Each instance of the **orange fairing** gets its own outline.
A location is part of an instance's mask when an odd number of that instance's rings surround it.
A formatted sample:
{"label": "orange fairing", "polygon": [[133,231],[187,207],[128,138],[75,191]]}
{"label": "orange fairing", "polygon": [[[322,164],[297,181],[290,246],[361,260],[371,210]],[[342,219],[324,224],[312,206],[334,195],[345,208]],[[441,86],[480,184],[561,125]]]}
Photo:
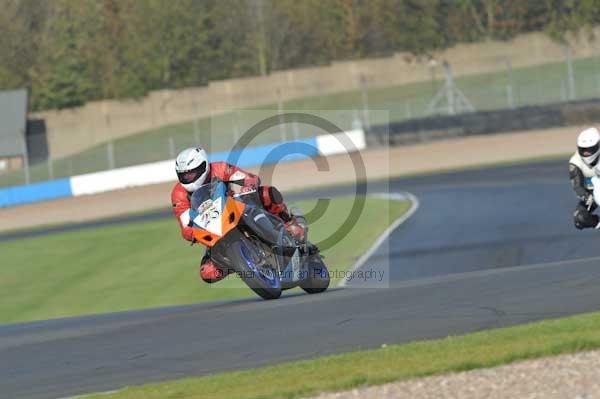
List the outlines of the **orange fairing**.
{"label": "orange fairing", "polygon": [[245,204],[230,197],[228,197],[225,206],[221,215],[222,231],[221,235],[216,234],[204,229],[195,226],[193,230],[193,235],[196,241],[199,242],[208,247],[212,247],[224,236],[231,230],[237,226],[245,208]]}

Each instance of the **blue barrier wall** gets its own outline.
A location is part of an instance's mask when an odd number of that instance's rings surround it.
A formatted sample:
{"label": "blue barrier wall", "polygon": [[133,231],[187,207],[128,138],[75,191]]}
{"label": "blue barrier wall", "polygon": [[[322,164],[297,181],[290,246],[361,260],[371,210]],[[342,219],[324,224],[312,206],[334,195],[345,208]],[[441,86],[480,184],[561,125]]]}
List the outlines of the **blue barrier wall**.
{"label": "blue barrier wall", "polygon": [[70,179],[66,178],[64,179],[54,180],[40,183],[36,183],[29,185],[0,189],[0,208],[54,199],[72,196],[70,181]]}
{"label": "blue barrier wall", "polygon": [[[329,154],[338,153],[339,149],[333,152],[318,148],[320,143],[317,137],[282,143],[281,142],[246,148],[236,151],[214,153],[209,156],[210,162],[223,161],[245,168],[254,166],[299,160],[317,157],[321,154]],[[73,196],[71,178],[66,178],[51,181],[0,189],[0,208]],[[118,170],[101,172],[105,174],[114,172],[115,177],[125,169],[116,169]],[[77,176],[77,178],[95,179],[94,174]],[[156,163],[145,165],[149,167],[156,167]],[[123,188],[127,187],[127,182],[123,182]],[[173,172],[173,181],[176,176]],[[364,137],[362,141],[364,147]]]}
{"label": "blue barrier wall", "polygon": [[[210,155],[210,161],[225,161],[243,168],[264,164],[270,164],[282,161],[290,161],[314,157],[319,154],[316,137],[285,143],[276,143],[248,148],[238,151],[215,153]],[[0,189],[0,208],[72,196],[70,178]]]}
{"label": "blue barrier wall", "polygon": [[308,139],[299,140],[283,143],[276,143],[246,148],[235,151],[215,153],[209,156],[210,162],[223,161],[233,164],[243,168],[266,164],[272,164],[281,161],[285,162],[310,158],[315,157],[319,155],[319,151],[316,138],[310,138]]}

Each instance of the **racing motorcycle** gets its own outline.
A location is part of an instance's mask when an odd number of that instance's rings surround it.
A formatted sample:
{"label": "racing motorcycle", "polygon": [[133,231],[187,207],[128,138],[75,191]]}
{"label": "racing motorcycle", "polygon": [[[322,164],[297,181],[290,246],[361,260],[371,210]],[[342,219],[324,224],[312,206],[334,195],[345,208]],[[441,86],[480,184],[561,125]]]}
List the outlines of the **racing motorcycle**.
{"label": "racing motorcycle", "polygon": [[194,192],[191,198],[190,222],[195,240],[209,248],[212,260],[221,266],[235,271],[246,284],[257,294],[264,299],[275,299],[281,296],[282,290],[290,289],[298,286],[308,293],[321,293],[329,287],[329,273],[316,246],[308,242],[307,230],[303,242],[295,240],[285,229],[283,221],[263,208],[257,190],[253,189],[235,193],[236,183],[214,179]]}

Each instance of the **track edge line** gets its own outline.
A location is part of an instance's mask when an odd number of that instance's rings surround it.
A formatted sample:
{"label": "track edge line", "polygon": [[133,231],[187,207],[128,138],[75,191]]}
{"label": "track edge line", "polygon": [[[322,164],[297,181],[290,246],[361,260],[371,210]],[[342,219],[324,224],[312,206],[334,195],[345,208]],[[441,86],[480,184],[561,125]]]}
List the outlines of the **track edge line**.
{"label": "track edge line", "polygon": [[[351,274],[360,269],[373,254],[378,249],[394,230],[398,228],[413,216],[420,207],[420,203],[417,197],[411,193],[407,192],[401,192],[399,193],[384,193],[372,194],[375,196],[398,201],[403,201],[408,200],[411,202],[411,206],[409,210],[397,219],[390,225],[386,229],[377,239],[369,249],[357,260],[349,271]],[[341,288],[346,287],[347,281],[348,280],[344,279],[338,283],[337,287]]]}

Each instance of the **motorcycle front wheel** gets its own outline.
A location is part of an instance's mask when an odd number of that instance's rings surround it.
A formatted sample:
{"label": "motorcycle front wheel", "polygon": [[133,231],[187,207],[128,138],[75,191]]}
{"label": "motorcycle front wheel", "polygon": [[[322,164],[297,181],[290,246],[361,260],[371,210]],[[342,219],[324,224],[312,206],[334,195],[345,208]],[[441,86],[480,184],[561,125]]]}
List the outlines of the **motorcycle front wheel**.
{"label": "motorcycle front wheel", "polygon": [[268,263],[268,259],[261,254],[262,248],[258,247],[263,243],[252,241],[240,234],[240,238],[231,244],[230,253],[234,266],[240,277],[255,293],[265,300],[276,299],[280,297],[282,292],[280,277],[277,269]]}

